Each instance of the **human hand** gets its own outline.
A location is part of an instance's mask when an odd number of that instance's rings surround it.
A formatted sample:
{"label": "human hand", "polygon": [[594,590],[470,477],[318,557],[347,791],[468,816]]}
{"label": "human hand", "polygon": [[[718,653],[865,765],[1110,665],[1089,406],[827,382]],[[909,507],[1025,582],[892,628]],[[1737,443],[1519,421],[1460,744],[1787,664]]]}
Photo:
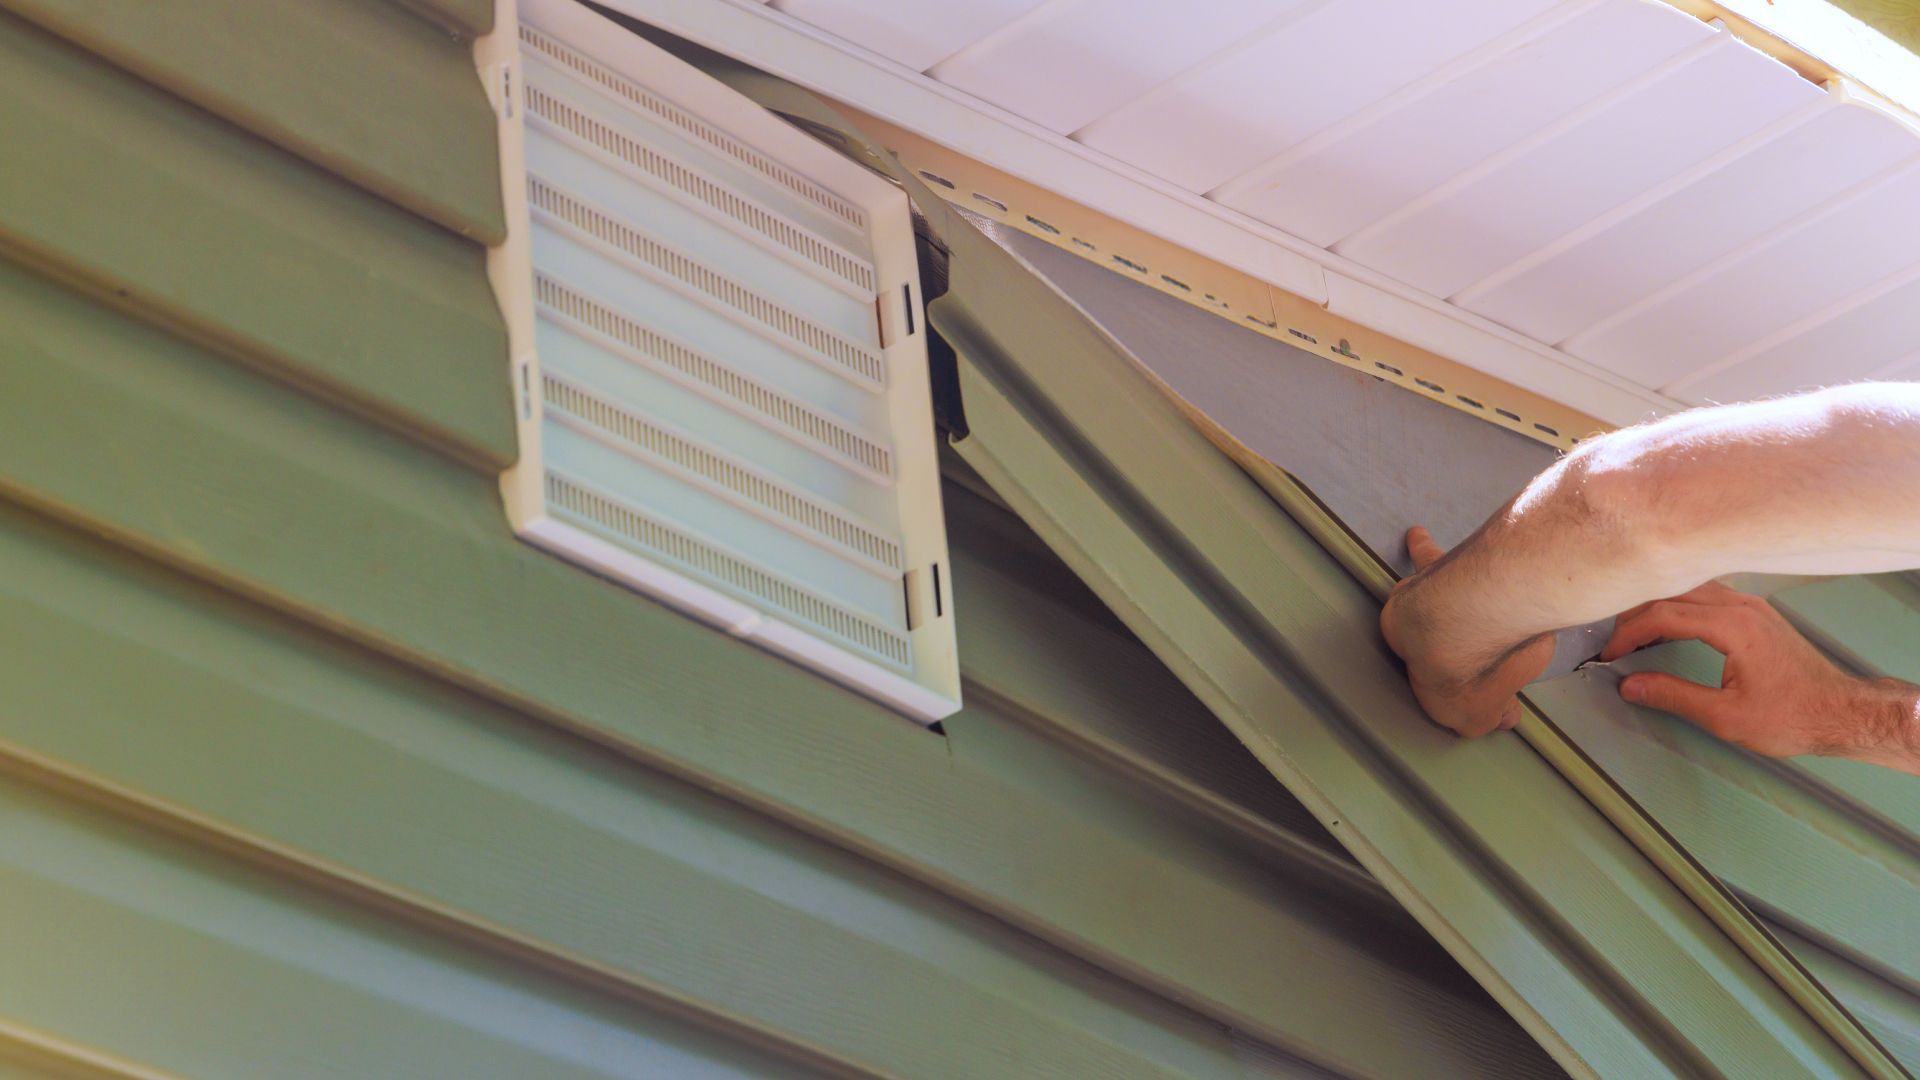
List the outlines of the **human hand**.
{"label": "human hand", "polygon": [[1711,581],[1680,596],[1641,605],[1622,614],[1600,658],[1609,662],[1648,644],[1673,640],[1701,640],[1727,657],[1718,689],[1660,672],[1633,673],[1622,680],[1619,691],[1625,700],[1679,715],[1717,737],[1769,757],[1817,754],[1854,757],[1904,767],[1897,759],[1915,750],[1914,687],[1891,680],[1866,680],[1843,671],[1826,658],[1763,599]]}
{"label": "human hand", "polygon": [[1445,554],[1425,528],[1416,527],[1408,531],[1407,542],[1416,573],[1397,583],[1383,608],[1380,623],[1387,645],[1406,662],[1409,682],[1418,701],[1433,721],[1463,736],[1475,737],[1517,725],[1521,712],[1516,693],[1543,672],[1555,651],[1552,634],[1532,638],[1491,657],[1474,655],[1459,648],[1458,635],[1448,628],[1444,600],[1432,591],[1445,585],[1427,573]]}

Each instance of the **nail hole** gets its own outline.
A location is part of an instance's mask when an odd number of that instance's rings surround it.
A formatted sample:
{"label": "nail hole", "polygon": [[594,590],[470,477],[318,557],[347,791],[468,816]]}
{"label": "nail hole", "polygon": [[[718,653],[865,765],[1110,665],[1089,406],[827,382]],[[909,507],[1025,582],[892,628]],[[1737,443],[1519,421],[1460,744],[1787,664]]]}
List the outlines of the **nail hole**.
{"label": "nail hole", "polygon": [[1245,316],[1245,320],[1253,324],[1269,329],[1277,329],[1277,322],[1268,320],[1264,320],[1254,315],[1250,314]]}
{"label": "nail hole", "polygon": [[1445,388],[1438,384],[1432,382],[1425,379],[1416,377],[1415,382],[1420,386],[1436,393],[1445,393]]}
{"label": "nail hole", "polygon": [[1398,367],[1382,362],[1376,361],[1374,366],[1379,369],[1387,371],[1396,376],[1404,377],[1404,371]]}
{"label": "nail hole", "polygon": [[1464,395],[1455,394],[1456,399],[1461,402],[1475,409],[1484,409],[1483,403]]}
{"label": "nail hole", "polygon": [[1026,215],[1025,220],[1030,224],[1051,235],[1061,235],[1061,230],[1047,222],[1030,215]]}
{"label": "nail hole", "polygon": [[1148,268],[1121,255],[1116,254],[1111,256],[1112,261],[1137,272],[1144,273],[1148,272]]}
{"label": "nail hole", "polygon": [[1287,333],[1313,344],[1317,344],[1317,340],[1314,336],[1296,328],[1289,328]]}
{"label": "nail hole", "polygon": [[919,171],[919,175],[924,179],[939,186],[952,190],[956,188],[956,184],[947,178],[923,169]]}
{"label": "nail hole", "polygon": [[1073,237],[1070,242],[1077,247],[1081,248],[1088,251],[1098,251],[1097,246],[1078,237]]}
{"label": "nail hole", "polygon": [[1163,274],[1159,276],[1163,282],[1186,292],[1192,292],[1191,287],[1184,282],[1168,275]]}
{"label": "nail hole", "polygon": [[1507,419],[1517,423],[1522,421],[1522,418],[1517,414],[1508,410],[1496,407],[1494,411],[1499,415]]}
{"label": "nail hole", "polygon": [[1362,358],[1351,349],[1350,345],[1347,339],[1340,339],[1334,351],[1338,354],[1348,358],[1358,360]]}
{"label": "nail hole", "polygon": [[1534,428],[1550,436],[1559,437],[1560,433],[1555,429],[1546,425],[1537,422],[1533,424]]}
{"label": "nail hole", "polygon": [[1009,208],[1007,204],[995,198],[980,192],[975,192],[972,197],[978,201],[993,207],[1003,213],[1008,212]]}

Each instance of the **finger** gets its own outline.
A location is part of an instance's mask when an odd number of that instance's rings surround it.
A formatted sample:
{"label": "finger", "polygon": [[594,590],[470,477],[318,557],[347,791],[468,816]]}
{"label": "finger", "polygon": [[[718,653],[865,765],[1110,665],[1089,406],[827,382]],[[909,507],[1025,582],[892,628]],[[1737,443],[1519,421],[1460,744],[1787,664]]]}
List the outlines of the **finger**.
{"label": "finger", "polygon": [[1617,622],[1613,633],[1600,655],[1603,661],[1612,661],[1652,642],[1663,640],[1701,640],[1723,653],[1731,653],[1737,629],[1736,622],[1747,619],[1740,608],[1663,600],[1630,617],[1623,617]]}
{"label": "finger", "polygon": [[1674,714],[1709,729],[1713,727],[1723,703],[1725,691],[1710,687],[1668,674],[1656,672],[1641,672],[1629,676],[1620,683],[1620,695],[1627,701]]}
{"label": "finger", "polygon": [[1417,572],[1424,571],[1446,553],[1433,539],[1430,533],[1425,527],[1415,526],[1408,531],[1406,539],[1409,554]]}
{"label": "finger", "polygon": [[1735,589],[1716,580],[1710,580],[1685,594],[1680,598],[1697,603],[1715,605],[1746,605],[1756,598],[1752,595]]}

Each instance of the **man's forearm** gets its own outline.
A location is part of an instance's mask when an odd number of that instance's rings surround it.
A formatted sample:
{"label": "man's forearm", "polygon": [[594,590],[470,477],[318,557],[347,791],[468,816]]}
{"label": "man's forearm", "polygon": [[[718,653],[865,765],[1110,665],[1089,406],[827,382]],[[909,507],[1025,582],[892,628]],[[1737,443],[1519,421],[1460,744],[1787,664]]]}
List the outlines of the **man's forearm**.
{"label": "man's forearm", "polygon": [[1920,686],[1889,678],[1862,680],[1862,691],[1857,700],[1853,717],[1853,733],[1842,745],[1831,748],[1829,753],[1920,775]]}
{"label": "man's forearm", "polygon": [[1487,664],[1536,635],[1606,617],[1651,598],[1679,593],[1714,577],[1733,572],[1842,573],[1920,566],[1920,385],[1872,383],[1770,402],[1695,411],[1597,439],[1558,462],[1397,599],[1403,621],[1422,638],[1438,643],[1461,664]]}

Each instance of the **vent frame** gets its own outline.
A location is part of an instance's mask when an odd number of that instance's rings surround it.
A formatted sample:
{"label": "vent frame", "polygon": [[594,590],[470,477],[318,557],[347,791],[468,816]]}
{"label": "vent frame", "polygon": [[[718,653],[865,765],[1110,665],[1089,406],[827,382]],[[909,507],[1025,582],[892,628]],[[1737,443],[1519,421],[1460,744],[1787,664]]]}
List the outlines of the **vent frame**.
{"label": "vent frame", "polygon": [[[520,460],[500,477],[508,522],[521,539],[798,663],[928,725],[957,710],[961,701],[951,595],[928,583],[950,581],[934,436],[921,293],[906,195],[655,45],[571,0],[497,0],[496,28],[474,46],[481,77],[496,111],[509,236],[488,252],[488,273],[509,327],[508,379],[520,436]],[[528,96],[565,82],[564,92],[596,95],[593,116],[618,120],[617,154],[531,114]],[[622,237],[689,259],[730,289],[729,268],[749,263],[745,304],[661,271]],[[608,219],[586,231],[534,203],[529,188],[572,197]],[[590,397],[600,425],[547,398],[553,387]],[[593,308],[591,320],[550,302],[566,293]],[[834,292],[865,309],[858,326],[847,308],[817,300]],[[818,284],[776,288],[781,266]],[[620,184],[650,193],[652,202],[626,201]],[[727,236],[689,247],[701,227]]]}

